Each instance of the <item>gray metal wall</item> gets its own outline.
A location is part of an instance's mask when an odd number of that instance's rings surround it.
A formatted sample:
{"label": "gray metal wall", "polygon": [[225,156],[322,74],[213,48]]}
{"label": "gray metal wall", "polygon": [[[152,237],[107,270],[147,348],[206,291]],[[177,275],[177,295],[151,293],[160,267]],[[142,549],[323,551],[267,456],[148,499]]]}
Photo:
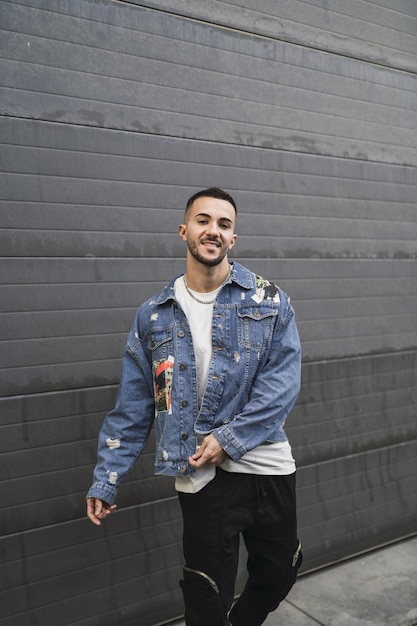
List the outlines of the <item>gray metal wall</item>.
{"label": "gray metal wall", "polygon": [[3,626],[152,625],[182,613],[177,581],[181,573],[180,516],[171,480],[152,476],[153,441],[121,489],[118,513],[98,530],[84,518],[84,495],[91,478],[98,429],[115,396],[124,339],[138,305],[184,267],[184,248],[176,233],[186,198],[202,186],[221,185],[239,201],[238,242],[233,255],[252,269],[278,282],[293,298],[303,344],[303,390],[287,426],[299,467],[299,518],[307,571],[417,531],[416,332],[416,126],[417,8],[413,0],[328,1],[202,1],[113,2],[109,0],[1,0],[0,11],[2,33],[1,100],[1,368],[0,607]]}

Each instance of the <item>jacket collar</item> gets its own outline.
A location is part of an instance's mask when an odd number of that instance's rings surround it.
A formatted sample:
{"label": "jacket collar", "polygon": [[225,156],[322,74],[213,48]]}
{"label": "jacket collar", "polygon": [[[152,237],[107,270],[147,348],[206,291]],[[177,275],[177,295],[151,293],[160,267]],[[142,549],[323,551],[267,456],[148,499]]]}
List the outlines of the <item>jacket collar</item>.
{"label": "jacket collar", "polygon": [[[232,262],[232,271],[228,282],[235,282],[242,288],[249,290],[255,288],[255,276],[251,271],[239,263],[237,262]],[[167,284],[165,288],[152,299],[152,303],[156,305],[161,305],[171,299],[174,299],[174,286],[176,279],[182,274],[176,276]]]}

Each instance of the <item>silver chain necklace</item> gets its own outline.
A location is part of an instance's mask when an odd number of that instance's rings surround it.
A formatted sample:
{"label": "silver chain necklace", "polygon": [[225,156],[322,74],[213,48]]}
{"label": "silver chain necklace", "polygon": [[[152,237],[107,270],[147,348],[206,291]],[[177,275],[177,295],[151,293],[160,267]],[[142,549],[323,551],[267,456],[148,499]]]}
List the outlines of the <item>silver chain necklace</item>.
{"label": "silver chain necklace", "polygon": [[[214,303],[216,299],[217,295],[212,299],[207,301],[202,300],[198,298],[193,294],[188,285],[184,273],[183,278],[184,285],[186,289],[186,290],[192,299],[198,303],[201,304],[209,305]],[[230,266],[229,272],[225,280],[216,291],[218,292],[224,285],[230,277],[232,268]]]}

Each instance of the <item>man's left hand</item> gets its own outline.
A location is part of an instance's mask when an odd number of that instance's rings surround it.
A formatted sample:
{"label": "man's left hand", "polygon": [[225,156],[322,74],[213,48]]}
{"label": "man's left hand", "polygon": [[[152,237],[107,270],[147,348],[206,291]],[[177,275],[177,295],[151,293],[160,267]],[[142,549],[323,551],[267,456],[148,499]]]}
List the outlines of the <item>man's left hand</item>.
{"label": "man's left hand", "polygon": [[212,434],[210,434],[205,438],[195,454],[189,457],[190,464],[195,468],[199,468],[207,463],[218,465],[224,462],[228,456],[227,454]]}

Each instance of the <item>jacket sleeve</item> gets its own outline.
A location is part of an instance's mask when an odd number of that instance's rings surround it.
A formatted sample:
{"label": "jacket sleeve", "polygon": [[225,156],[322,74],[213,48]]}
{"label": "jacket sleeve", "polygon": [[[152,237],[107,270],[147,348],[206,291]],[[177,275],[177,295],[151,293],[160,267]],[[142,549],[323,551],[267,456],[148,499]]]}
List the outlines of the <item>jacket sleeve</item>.
{"label": "jacket sleeve", "polygon": [[118,488],[123,477],[131,468],[146,444],[153,423],[155,410],[151,367],[146,358],[144,351],[134,327],[129,335],[123,357],[120,383],[115,407],[105,418],[99,434],[98,445],[97,463],[94,472],[93,483],[86,497],[97,497],[112,505],[115,502]]}
{"label": "jacket sleeve", "polygon": [[282,431],[278,440],[286,440],[284,429],[285,420],[295,403],[300,389],[301,377],[301,349],[299,336],[296,324],[294,310],[285,296],[285,312],[277,316],[268,355],[254,378],[249,394],[248,401],[242,411],[229,422],[213,430],[213,434],[223,448],[232,459],[237,461],[247,452],[268,441],[277,441],[277,432]]}

